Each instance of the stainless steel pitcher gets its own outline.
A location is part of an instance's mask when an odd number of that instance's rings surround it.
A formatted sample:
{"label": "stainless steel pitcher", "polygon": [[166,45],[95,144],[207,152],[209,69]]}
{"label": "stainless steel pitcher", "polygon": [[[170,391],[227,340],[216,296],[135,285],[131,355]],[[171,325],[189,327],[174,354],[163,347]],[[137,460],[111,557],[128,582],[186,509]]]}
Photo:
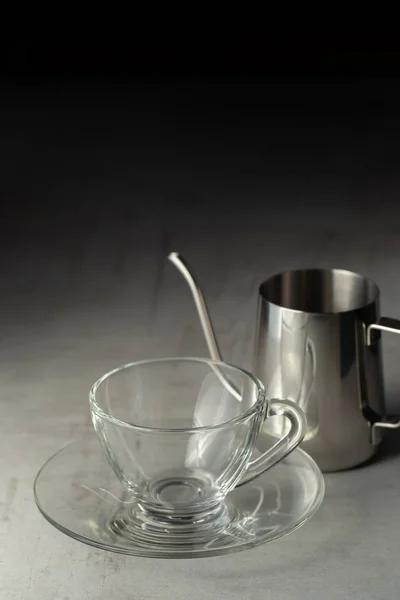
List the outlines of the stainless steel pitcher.
{"label": "stainless steel pitcher", "polygon": [[[381,331],[400,333],[400,320],[379,316],[379,288],[375,283],[359,274],[339,269],[305,269],[285,272],[275,275],[260,285],[255,346],[253,361],[253,373],[263,381],[269,397],[292,400],[302,408],[307,418],[307,433],[301,445],[316,461],[322,471],[337,471],[354,467],[368,460],[376,453],[382,438],[381,428],[400,428],[400,419],[388,419],[385,415],[384,390],[381,359]],[[182,257],[173,252],[169,257],[188,281],[193,295],[211,356],[217,361],[221,358],[203,295]],[[266,426],[270,435],[281,436],[288,425],[286,420],[275,416]]]}
{"label": "stainless steel pitcher", "polygon": [[[337,471],[353,467],[371,458],[375,453],[381,441],[381,428],[400,428],[400,421],[386,419],[385,414],[384,391],[381,358],[381,331],[400,333],[400,321],[379,316],[379,288],[375,283],[359,274],[339,269],[327,270],[309,269],[285,272],[274,276],[261,284],[259,291],[258,320],[254,358],[254,372],[265,384],[269,396],[287,398],[299,404],[307,416],[308,428],[302,446],[316,461],[323,471]],[[286,425],[274,422],[272,433],[277,433]]]}

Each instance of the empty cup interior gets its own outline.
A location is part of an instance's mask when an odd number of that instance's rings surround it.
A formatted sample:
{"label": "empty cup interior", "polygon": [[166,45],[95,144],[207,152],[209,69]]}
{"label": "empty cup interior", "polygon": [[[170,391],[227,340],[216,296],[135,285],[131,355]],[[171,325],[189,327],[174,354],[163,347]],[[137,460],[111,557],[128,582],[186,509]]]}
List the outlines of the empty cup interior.
{"label": "empty cup interior", "polygon": [[91,393],[92,408],[98,408],[108,416],[133,426],[167,429],[181,429],[197,427],[210,427],[224,424],[252,409],[260,398],[263,387],[253,376],[238,368],[201,359],[162,359],[151,361],[145,361],[125,366],[106,375],[93,386]]}

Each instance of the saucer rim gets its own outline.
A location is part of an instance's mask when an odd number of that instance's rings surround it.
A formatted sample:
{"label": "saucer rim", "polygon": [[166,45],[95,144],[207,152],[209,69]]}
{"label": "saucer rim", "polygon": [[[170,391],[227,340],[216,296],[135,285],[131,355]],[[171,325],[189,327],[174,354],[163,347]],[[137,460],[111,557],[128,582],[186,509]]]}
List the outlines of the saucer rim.
{"label": "saucer rim", "polygon": [[[324,476],[313,458],[300,447],[294,448],[282,461],[290,461],[293,454],[300,454],[307,464],[314,475],[316,483],[315,497],[305,515],[295,525],[282,528],[275,533],[268,535],[267,539],[260,538],[254,542],[249,541],[232,547],[210,550],[197,550],[171,551],[167,552],[154,550],[148,551],[140,547],[140,552],[137,547],[131,548],[112,545],[105,543],[99,543],[90,538],[68,529],[48,515],[41,506],[37,492],[37,483],[43,471],[57,456],[68,449],[69,447],[84,441],[83,436],[72,440],[52,454],[41,466],[34,479],[33,490],[35,503],[41,515],[56,529],[68,537],[91,547],[113,553],[145,559],[182,559],[209,558],[234,554],[276,541],[289,535],[307,523],[318,511],[325,497],[326,486]],[[272,472],[279,463],[248,481],[235,487],[227,496],[228,497],[238,489],[242,489],[256,480]],[[272,437],[265,433],[268,438]],[[96,440],[95,432],[90,432],[94,434]],[[101,453],[101,447],[98,452]]]}

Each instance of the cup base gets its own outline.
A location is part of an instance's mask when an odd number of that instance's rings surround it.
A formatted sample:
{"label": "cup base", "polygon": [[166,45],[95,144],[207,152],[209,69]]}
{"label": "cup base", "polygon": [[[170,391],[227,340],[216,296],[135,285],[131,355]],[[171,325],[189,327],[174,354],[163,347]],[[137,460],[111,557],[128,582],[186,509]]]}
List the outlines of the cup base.
{"label": "cup base", "polygon": [[119,537],[134,541],[135,543],[147,548],[152,545],[165,547],[191,545],[199,543],[204,543],[215,538],[216,533],[226,528],[228,524],[234,522],[234,510],[224,503],[216,506],[209,510],[200,513],[181,515],[161,513],[145,510],[138,504],[128,507],[120,508],[117,513],[113,515],[106,525],[107,529]]}
{"label": "cup base", "polygon": [[107,525],[114,534],[133,539],[147,547],[152,544],[168,546],[178,544],[192,544],[199,541],[206,542],[214,536],[215,532],[224,528],[233,520],[233,512],[224,501],[213,477],[200,469],[185,469],[162,474],[141,490],[140,486],[125,502],[125,507],[112,517]]}

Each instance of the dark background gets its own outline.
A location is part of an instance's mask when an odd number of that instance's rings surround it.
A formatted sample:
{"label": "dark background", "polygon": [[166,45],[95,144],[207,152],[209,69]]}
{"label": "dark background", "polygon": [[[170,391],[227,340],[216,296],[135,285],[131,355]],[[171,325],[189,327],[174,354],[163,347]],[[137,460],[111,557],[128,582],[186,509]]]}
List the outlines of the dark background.
{"label": "dark background", "polygon": [[2,262],[7,268],[27,252],[33,269],[51,256],[68,254],[74,239],[83,240],[90,230],[105,247],[131,226],[133,233],[142,221],[159,222],[163,252],[175,245],[172,229],[193,230],[200,240],[208,231],[230,232],[229,244],[237,244],[235,236],[270,227],[298,232],[306,228],[359,233],[365,231],[400,230],[399,176],[400,92],[400,46],[396,34],[357,31],[311,34],[303,30],[272,36],[273,26],[266,31],[244,30],[234,34],[140,34],[140,22],[132,35],[108,36],[102,33],[65,34],[54,28],[52,33],[10,34],[2,39],[0,111],[0,177]]}
{"label": "dark background", "polygon": [[[131,177],[140,164],[166,190],[165,168],[179,172],[184,180],[193,167],[204,174],[222,175],[228,189],[235,176],[239,187],[249,184],[249,207],[251,202],[251,186],[274,181],[286,184],[297,177],[301,180],[335,175],[350,188],[386,174],[390,182],[397,169],[399,116],[400,44],[395,33],[359,30],[309,32],[299,27],[299,31],[275,34],[273,25],[264,30],[243,29],[237,33],[209,33],[141,32],[139,19],[130,35],[97,33],[95,26],[81,34],[50,27],[44,33],[33,28],[29,34],[7,33],[7,26],[1,43],[0,78],[1,83],[0,110],[3,156],[2,168],[5,197],[10,186],[16,191],[23,180],[33,193],[37,184],[46,186],[46,168],[58,178],[64,168],[73,177],[77,157],[81,157],[80,176],[117,169],[121,180]],[[274,212],[276,205],[270,194],[264,194],[264,203]],[[359,205],[358,194],[352,194],[345,203]],[[28,200],[24,193],[17,198],[21,208]],[[29,146],[32,164],[23,163]],[[196,203],[192,192],[184,202]],[[310,195],[306,209],[315,207]],[[298,205],[298,198],[287,198],[291,204]],[[197,201],[204,201],[200,190]],[[218,204],[226,201],[220,196]],[[383,202],[390,203],[390,195]]]}
{"label": "dark background", "polygon": [[194,28],[187,28],[186,35],[165,27],[164,31],[140,31],[140,23],[136,23],[136,28],[128,36],[125,31],[108,33],[102,30],[97,33],[95,27],[81,34],[72,31],[65,33],[54,27],[52,33],[33,30],[29,33],[3,33],[2,69],[5,80],[28,82],[35,85],[64,80],[149,82],[160,81],[167,83],[194,81],[257,81],[267,83],[278,81],[313,79],[319,81],[329,79],[348,82],[373,77],[398,77],[400,73],[400,47],[397,33],[364,28],[340,30],[321,27],[319,33],[308,31],[299,25],[299,31],[275,32],[273,25],[258,29],[243,27],[235,33],[230,33],[227,27],[216,32],[204,31],[198,34]]}

